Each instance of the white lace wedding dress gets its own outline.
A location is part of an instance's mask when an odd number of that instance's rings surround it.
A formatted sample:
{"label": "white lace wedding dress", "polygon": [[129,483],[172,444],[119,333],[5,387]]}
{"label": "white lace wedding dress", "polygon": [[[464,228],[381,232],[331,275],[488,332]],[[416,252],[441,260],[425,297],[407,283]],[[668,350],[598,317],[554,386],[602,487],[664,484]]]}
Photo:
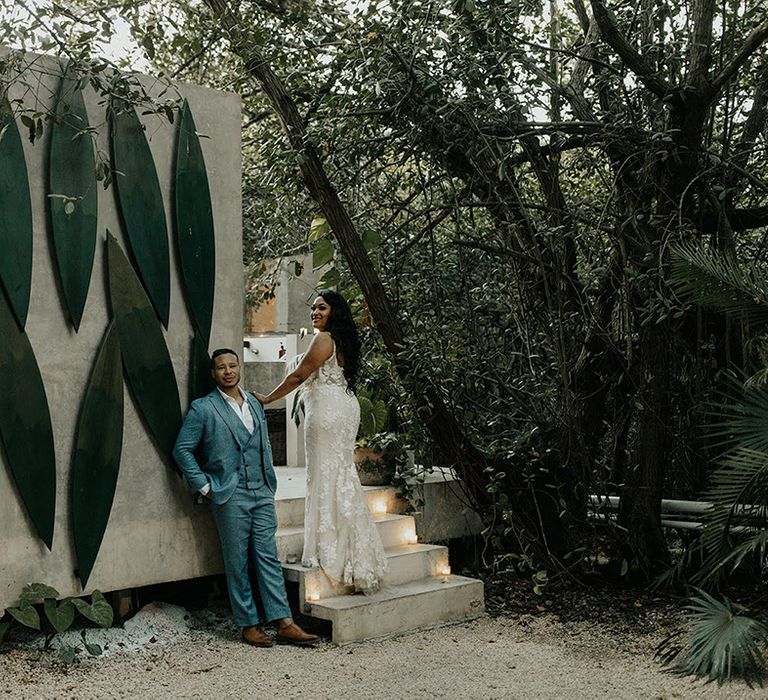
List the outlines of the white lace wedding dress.
{"label": "white lace wedding dress", "polygon": [[305,447],[307,470],[307,488],[305,506],[303,565],[309,567],[321,566],[325,574],[335,581],[354,586],[357,591],[370,592],[377,590],[386,567],[383,546],[368,508],[353,460],[353,451],[360,418],[359,404],[355,396],[346,390],[346,380],[337,359],[334,345],[334,353],[305,381],[303,397],[305,409]]}

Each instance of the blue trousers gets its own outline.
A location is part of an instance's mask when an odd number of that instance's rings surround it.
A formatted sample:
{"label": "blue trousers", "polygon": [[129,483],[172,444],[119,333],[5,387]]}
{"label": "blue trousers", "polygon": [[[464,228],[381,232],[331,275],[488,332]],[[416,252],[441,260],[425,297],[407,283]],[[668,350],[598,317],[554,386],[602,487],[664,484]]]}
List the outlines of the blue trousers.
{"label": "blue trousers", "polygon": [[277,521],[273,493],[265,486],[255,489],[239,486],[229,500],[221,505],[212,504],[212,510],[217,526],[223,554],[228,591],[235,623],[240,627],[250,627],[260,622],[248,573],[249,553],[254,566],[259,592],[267,621],[291,617],[281,565],[277,556],[275,536]]}

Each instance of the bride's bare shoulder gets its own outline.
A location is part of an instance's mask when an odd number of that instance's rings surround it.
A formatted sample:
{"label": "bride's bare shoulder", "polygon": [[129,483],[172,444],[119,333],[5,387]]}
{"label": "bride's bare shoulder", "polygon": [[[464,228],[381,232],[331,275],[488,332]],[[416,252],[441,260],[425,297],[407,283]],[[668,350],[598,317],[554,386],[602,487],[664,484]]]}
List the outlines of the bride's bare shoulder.
{"label": "bride's bare shoulder", "polygon": [[332,354],[334,345],[330,332],[320,331],[313,338],[310,349],[313,353],[328,356]]}

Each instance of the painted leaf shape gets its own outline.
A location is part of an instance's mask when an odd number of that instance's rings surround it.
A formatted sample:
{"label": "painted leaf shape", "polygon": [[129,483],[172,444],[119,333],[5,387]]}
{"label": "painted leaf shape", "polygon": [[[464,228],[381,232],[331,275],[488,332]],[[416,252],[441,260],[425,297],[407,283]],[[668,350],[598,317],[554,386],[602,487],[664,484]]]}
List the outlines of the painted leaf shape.
{"label": "painted leaf shape", "polygon": [[110,301],[119,341],[123,365],[129,386],[144,420],[162,454],[172,464],[171,454],[181,423],[181,412],[177,385],[171,360],[163,334],[148,298],[133,268],[112,234],[107,232],[107,257]]}
{"label": "painted leaf shape", "polygon": [[190,106],[185,99],[179,123],[176,153],[175,188],[175,229],[184,286],[191,316],[206,347],[209,341],[212,320],[215,279],[215,241],[211,199],[206,168],[200,143]]}
{"label": "painted leaf shape", "polygon": [[76,76],[70,69],[61,78],[56,105],[56,118],[52,121],[49,160],[49,204],[56,261],[65,301],[73,326],[78,331],[83,314],[91,278],[97,233],[97,193],[96,168],[92,138],[88,132],[89,122],[82,93]]}
{"label": "painted leaf shape", "polygon": [[112,154],[120,214],[133,258],[136,263],[140,277],[157,315],[164,327],[168,327],[170,296],[170,274],[169,247],[165,211],[156,167],[141,123],[133,107],[119,100],[114,100],[112,106],[110,125]]}
{"label": "painted leaf shape", "polygon": [[0,292],[0,365],[0,433],[7,462],[24,506],[39,536],[50,550],[53,539],[56,495],[56,465],[53,435],[49,409],[41,374],[30,342],[25,332],[20,329],[4,294]]}
{"label": "painted leaf shape", "polygon": [[113,321],[107,328],[98,352],[81,405],[77,428],[72,470],[72,500],[73,534],[78,566],[78,575],[84,589],[92,570],[108,523],[113,502],[118,476],[121,457],[124,415],[122,365],[118,335]]}
{"label": "painted leaf shape", "polygon": [[31,201],[26,163],[20,134],[9,103],[4,100],[0,105],[0,251],[0,280],[7,294],[13,313],[21,328],[25,327],[29,304],[31,286],[33,238]]}
{"label": "painted leaf shape", "polygon": [[191,340],[191,348],[189,372],[189,402],[206,395],[212,391],[215,385],[211,376],[210,363],[210,358],[206,346],[197,332]]}

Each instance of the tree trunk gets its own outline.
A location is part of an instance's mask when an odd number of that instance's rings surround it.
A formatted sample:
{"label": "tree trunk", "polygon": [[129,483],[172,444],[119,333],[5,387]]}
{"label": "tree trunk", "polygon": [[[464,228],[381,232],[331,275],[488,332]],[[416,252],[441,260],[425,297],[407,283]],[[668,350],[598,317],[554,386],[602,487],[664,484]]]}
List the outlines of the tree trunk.
{"label": "tree trunk", "polygon": [[650,324],[643,328],[640,335],[640,368],[641,384],[636,399],[638,406],[637,436],[633,462],[621,493],[619,524],[628,530],[623,556],[645,576],[655,573],[668,564],[668,552],[660,523],[662,492],[666,462],[669,458],[670,436],[668,425],[670,414],[668,350],[670,331],[665,324]]}

